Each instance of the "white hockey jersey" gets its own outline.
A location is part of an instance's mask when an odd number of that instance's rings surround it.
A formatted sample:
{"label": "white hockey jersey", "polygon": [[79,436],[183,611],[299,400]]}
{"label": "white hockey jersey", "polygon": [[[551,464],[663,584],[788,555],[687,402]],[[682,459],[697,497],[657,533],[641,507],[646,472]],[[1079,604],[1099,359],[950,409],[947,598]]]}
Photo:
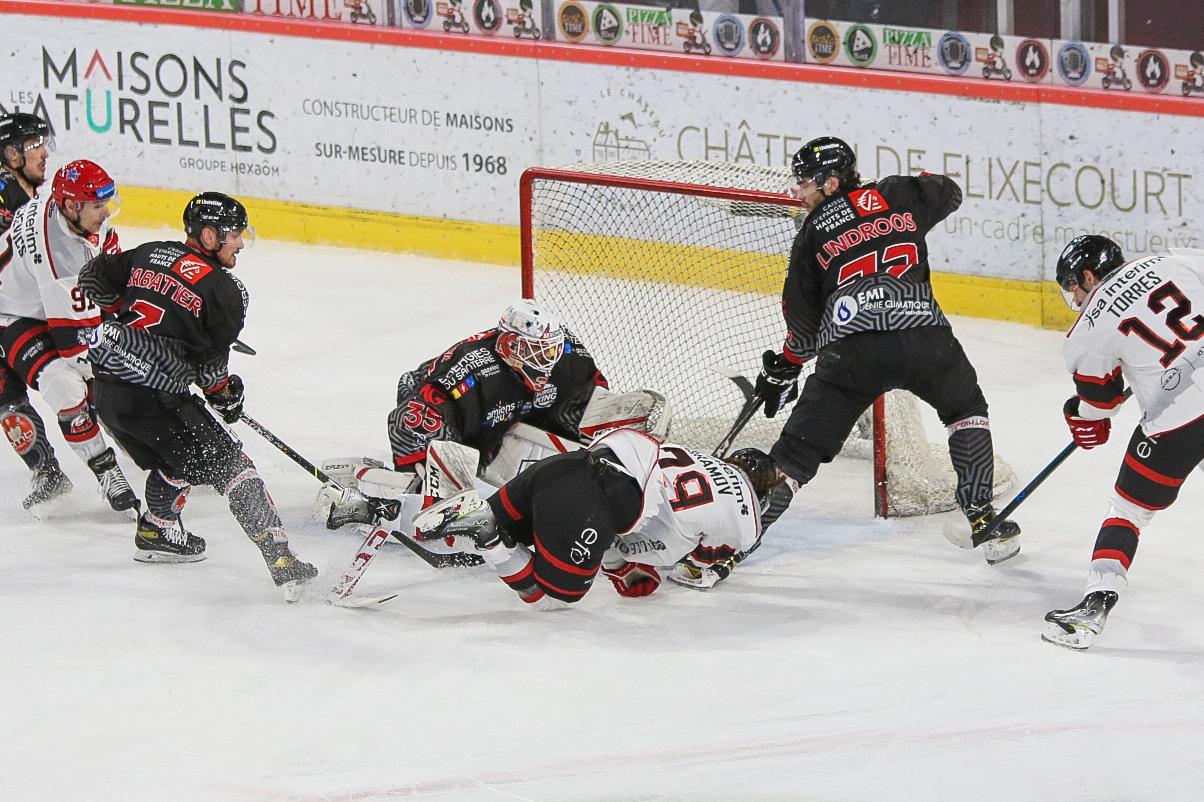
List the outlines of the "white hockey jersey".
{"label": "white hockey jersey", "polygon": [[1064,347],[1065,364],[1075,378],[1081,400],[1080,415],[1093,420],[1111,416],[1118,410],[1124,382],[1130,386],[1142,411],[1141,427],[1148,436],[1172,430],[1204,416],[1204,285],[1204,250],[1174,249],[1168,253],[1143,258],[1124,265],[1098,285],[1086,299],[1079,318],[1069,332]]}
{"label": "white hockey jersey", "polygon": [[0,255],[0,325],[7,325],[22,317],[48,321],[56,331],[55,342],[65,357],[85,349],[76,332],[100,324],[99,311],[76,287],[78,273],[85,263],[102,252],[115,253],[120,251],[116,233],[105,220],[99,234],[86,238],[74,234],[48,195],[39,195],[17,211]]}
{"label": "white hockey jersey", "polygon": [[590,443],[591,450],[605,445],[615,453],[623,470],[640,481],[644,488],[644,507],[641,515],[630,531],[620,534],[604,558],[604,564],[612,565],[621,560],[665,567],[673,565],[700,545],[712,548],[727,546],[737,553],[752,547],[760,537],[761,525],[758,501],[747,478],[740,470],[714,456],[669,443],[662,443],[639,431],[620,428]]}

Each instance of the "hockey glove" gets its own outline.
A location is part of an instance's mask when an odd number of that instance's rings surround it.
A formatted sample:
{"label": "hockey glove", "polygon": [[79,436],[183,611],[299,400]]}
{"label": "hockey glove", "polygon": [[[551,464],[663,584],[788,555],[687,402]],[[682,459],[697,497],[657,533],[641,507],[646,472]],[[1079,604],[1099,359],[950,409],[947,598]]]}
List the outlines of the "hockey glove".
{"label": "hockey glove", "polygon": [[603,572],[610,580],[619,594],[625,597],[640,597],[650,595],[659,587],[660,577],[657,571],[653,566],[637,563],[624,562],[621,566],[614,568],[602,568]]}
{"label": "hockey glove", "polygon": [[1077,395],[1066,400],[1063,411],[1066,421],[1076,445],[1083,449],[1087,450],[1106,443],[1109,437],[1111,425],[1111,420],[1107,418],[1095,420],[1079,417],[1079,408],[1080,400]]}
{"label": "hockey glove", "polygon": [[205,393],[206,400],[222,418],[228,424],[235,424],[242,416],[245,388],[242,380],[237,374],[231,374],[222,390],[212,393]]}
{"label": "hockey glove", "polygon": [[767,349],[763,354],[763,366],[755,384],[755,394],[764,401],[764,413],[767,418],[773,418],[784,405],[798,397],[797,381],[802,365],[793,364],[783,355]]}

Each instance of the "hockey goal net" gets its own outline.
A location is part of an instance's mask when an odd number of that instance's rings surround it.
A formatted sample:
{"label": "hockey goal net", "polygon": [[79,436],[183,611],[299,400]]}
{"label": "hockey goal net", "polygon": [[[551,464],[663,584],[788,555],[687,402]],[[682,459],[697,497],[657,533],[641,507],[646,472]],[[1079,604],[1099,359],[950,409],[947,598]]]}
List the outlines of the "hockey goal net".
{"label": "hockey goal net", "polygon": [[[786,334],[779,301],[791,246],[800,220],[798,204],[785,194],[790,175],[784,170],[716,162],[619,162],[526,170],[520,182],[524,296],[546,301],[582,339],[615,389],[651,388],[667,396],[674,410],[673,441],[711,451],[730,429],[746,398],[724,371],[756,379],[763,350],[780,348]],[[849,438],[843,453],[873,460],[875,514],[897,516],[928,514],[954,508],[955,478],[946,447],[928,441],[914,396],[896,390],[878,401]],[[754,446],[769,450],[789,413],[789,407],[772,420],[756,415],[739,436],[735,447]],[[995,481],[998,496],[1012,481],[1010,468],[997,457]]]}

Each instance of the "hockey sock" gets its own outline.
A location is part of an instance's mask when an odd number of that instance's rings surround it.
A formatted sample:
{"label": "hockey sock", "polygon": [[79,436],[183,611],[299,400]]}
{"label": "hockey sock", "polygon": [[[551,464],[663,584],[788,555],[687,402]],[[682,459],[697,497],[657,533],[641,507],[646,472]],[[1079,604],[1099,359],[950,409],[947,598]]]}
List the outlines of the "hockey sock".
{"label": "hockey sock", "polygon": [[950,457],[957,479],[955,498],[961,509],[966,510],[991,503],[994,477],[994,460],[992,439],[988,419],[984,416],[974,416],[953,423],[948,428],[948,440]]}
{"label": "hockey sock", "polygon": [[167,476],[160,469],[151,472],[146,481],[145,492],[148,513],[159,519],[173,522],[179,519],[186,502],[187,496],[191,489],[191,485],[185,481],[177,480]]}
{"label": "hockey sock", "polygon": [[253,465],[243,469],[223,491],[227,497],[230,511],[246,534],[253,537],[270,530],[282,532],[282,523],[261,479]]}
{"label": "hockey sock", "polygon": [[83,461],[87,462],[106,450],[107,446],[96,419],[89,404],[85,401],[77,406],[58,412],[58,423],[64,437],[72,448]]}
{"label": "hockey sock", "polygon": [[20,401],[0,407],[0,425],[9,442],[31,471],[36,471],[43,465],[54,458],[54,452],[47,438],[45,425],[41,417],[26,398]]}
{"label": "hockey sock", "polygon": [[1107,515],[1101,526],[1094,546],[1086,584],[1086,594],[1102,589],[1119,593],[1127,586],[1127,572],[1135,556],[1141,529],[1152,521],[1155,511],[1140,506],[1114,492]]}

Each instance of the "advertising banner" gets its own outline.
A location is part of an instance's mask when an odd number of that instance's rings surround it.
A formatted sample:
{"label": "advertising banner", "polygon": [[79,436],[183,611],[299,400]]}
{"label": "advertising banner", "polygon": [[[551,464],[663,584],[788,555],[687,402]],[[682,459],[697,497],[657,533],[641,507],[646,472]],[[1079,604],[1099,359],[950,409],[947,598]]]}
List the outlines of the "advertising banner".
{"label": "advertising banner", "polygon": [[59,145],[55,160],[96,159],[123,184],[192,191],[215,189],[248,196],[451,220],[516,225],[518,218],[517,178],[527,166],[644,159],[725,161],[785,169],[793,153],[812,136],[837,134],[855,146],[863,179],[926,171],[951,175],[965,191],[963,206],[937,227],[932,238],[933,267],[948,272],[1033,280],[1048,277],[1064,243],[1079,233],[1104,232],[1118,240],[1131,257],[1171,247],[1200,247],[1204,200],[1197,118],[765,79],[634,68],[192,28],[31,17],[0,78],[0,106],[38,112],[52,122]]}
{"label": "advertising banner", "polygon": [[1056,40],[1051,45],[1055,55],[1055,76],[1058,83],[1068,86],[1098,89],[1107,91],[1158,94],[1180,94],[1186,97],[1204,97],[1204,52]]}
{"label": "advertising banner", "polygon": [[461,35],[482,36],[511,36],[516,39],[539,40],[545,38],[542,3],[538,0],[400,0],[403,26],[423,30]]}
{"label": "advertising banner", "polygon": [[670,9],[659,6],[576,0],[561,0],[556,4],[557,38],[566,42],[707,56],[711,55],[784,61],[783,23],[782,18],[701,11],[696,9]]}
{"label": "advertising banner", "polygon": [[[230,2],[239,2],[244,12],[251,15],[294,19],[305,21],[340,22],[360,25],[401,26],[401,16],[398,7],[401,0],[226,0]],[[218,2],[221,0],[205,0],[209,2]],[[187,2],[200,0],[183,0]]]}
{"label": "advertising banner", "polygon": [[174,8],[195,11],[209,11],[235,13],[242,11],[242,0],[112,0],[114,5],[162,8]]}

